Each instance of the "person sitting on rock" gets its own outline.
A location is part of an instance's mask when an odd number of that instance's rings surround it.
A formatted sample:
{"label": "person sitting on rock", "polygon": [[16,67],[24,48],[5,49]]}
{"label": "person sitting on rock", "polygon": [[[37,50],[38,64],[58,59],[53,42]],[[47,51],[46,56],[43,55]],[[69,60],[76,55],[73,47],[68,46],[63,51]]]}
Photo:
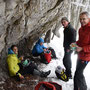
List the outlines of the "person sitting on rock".
{"label": "person sitting on rock", "polygon": [[39,42],[36,42],[35,46],[33,48],[32,52],[33,56],[36,56],[34,57],[40,56],[41,58],[41,62],[47,64],[48,64],[48,63],[45,58],[44,56],[44,52],[48,50],[52,51],[51,52],[52,58],[53,58],[57,59],[54,49],[50,47],[50,48],[45,47],[44,45],[44,41],[41,37],[38,41]]}
{"label": "person sitting on rock", "polygon": [[[38,70],[37,65],[36,67],[33,62],[33,64],[34,67],[33,68],[31,64],[32,64],[32,63],[28,62],[27,60],[27,64],[29,64],[24,68],[20,68],[19,64],[20,64],[23,57],[22,56],[19,60],[18,55],[18,49],[16,45],[12,45],[11,48],[8,49],[8,53],[7,62],[10,75],[10,76],[14,76],[18,79],[17,80],[21,81],[19,80],[24,79],[24,75],[27,74],[31,74],[35,75],[35,74],[40,76],[43,77],[47,77],[50,73],[51,71],[50,70],[46,72],[40,71]],[[24,63],[25,65],[26,60]],[[21,60],[20,61],[20,59],[21,59]]]}

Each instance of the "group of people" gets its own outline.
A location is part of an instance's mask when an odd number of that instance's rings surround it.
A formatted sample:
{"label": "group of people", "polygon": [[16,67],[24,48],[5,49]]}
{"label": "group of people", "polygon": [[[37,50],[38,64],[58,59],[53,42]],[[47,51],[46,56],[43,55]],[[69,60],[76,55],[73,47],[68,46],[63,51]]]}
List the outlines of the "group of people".
{"label": "group of people", "polygon": [[46,51],[50,51],[51,53],[51,57],[55,59],[57,59],[56,54],[53,48],[51,47],[48,48],[44,46],[44,41],[41,37],[38,41],[39,42],[36,42],[35,46],[33,48],[32,53],[34,57],[40,56],[41,59],[39,60],[43,63],[48,64],[48,63],[44,55],[44,54]]}
{"label": "group of people", "polygon": [[[90,20],[88,12],[81,12],[79,18],[80,18],[81,28],[79,30],[79,38],[77,42],[76,39],[76,31],[72,26],[68,20],[67,17],[63,17],[61,20],[61,22],[64,28],[64,42],[63,44],[64,48],[64,52],[63,63],[66,69],[66,71],[65,71],[68,78],[70,79],[72,78],[72,74],[71,67],[72,67],[71,58],[72,50],[70,49],[70,45],[74,44],[78,45],[76,47],[76,51],[78,55],[78,57],[76,69],[74,77],[74,90],[87,90],[87,87],[83,73],[84,70],[86,66],[90,60]],[[31,74],[38,75],[42,77],[47,77],[50,73],[51,71],[50,70],[46,72],[40,71],[37,66],[38,65],[36,65],[32,62],[29,60],[23,60],[23,57],[19,58],[18,57],[18,49],[16,45],[13,45],[10,49],[9,47],[7,61],[11,77],[12,76],[16,76],[20,79],[22,79],[25,77],[22,75],[29,74],[27,73]],[[44,41],[41,37],[35,45],[32,51],[32,55],[35,57],[40,56],[41,58],[41,62],[46,63],[44,64],[48,64],[48,63],[45,58],[44,56],[44,52],[48,50],[50,50],[52,55],[52,59],[53,58],[57,59],[54,49],[50,47],[50,48],[45,47],[43,43],[44,43]],[[22,67],[24,68],[21,68]]]}
{"label": "group of people", "polygon": [[71,25],[66,17],[63,17],[61,21],[61,22],[64,27],[64,47],[65,55],[64,53],[63,63],[66,69],[66,75],[70,78],[72,78],[71,69],[72,66],[71,61],[71,55],[72,51],[70,50],[70,46],[74,44],[76,45],[75,48],[75,50],[78,55],[78,57],[76,69],[74,77],[74,90],[87,90],[87,87],[85,79],[83,73],[84,70],[90,60],[90,17],[88,12],[83,12],[79,14],[81,15],[79,17],[81,25],[81,26],[79,30],[79,38],[77,42],[76,39],[76,32],[75,30]]}
{"label": "group of people", "polygon": [[50,73],[51,71],[50,70],[46,72],[40,71],[35,63],[30,60],[25,59],[24,61],[24,56],[20,56],[22,57],[18,58],[18,49],[16,45],[12,45],[11,48],[8,49],[8,55],[7,59],[8,67],[10,75],[11,76],[15,76],[18,81],[22,80],[23,78],[24,80],[24,75],[26,74],[30,74],[37,75],[41,77],[47,77]]}

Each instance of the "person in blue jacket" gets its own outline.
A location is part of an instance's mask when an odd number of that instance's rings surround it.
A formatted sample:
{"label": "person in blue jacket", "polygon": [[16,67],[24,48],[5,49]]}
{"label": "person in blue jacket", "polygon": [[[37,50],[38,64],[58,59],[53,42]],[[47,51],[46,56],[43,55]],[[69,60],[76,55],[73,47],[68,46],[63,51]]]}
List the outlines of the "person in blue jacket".
{"label": "person in blue jacket", "polygon": [[52,55],[53,56],[51,57],[56,59],[57,58],[55,53],[54,49],[50,48],[52,47],[48,48],[44,46],[44,41],[41,37],[38,41],[38,43],[37,41],[32,51],[33,56],[37,57],[38,56],[42,57],[41,58],[41,62],[47,64],[49,63],[45,60],[44,56],[44,52],[48,50],[50,50]]}
{"label": "person in blue jacket", "polygon": [[44,41],[42,38],[40,38],[34,47],[32,51],[32,53],[34,56],[38,56],[39,55],[45,51],[46,51],[47,48],[43,45]]}

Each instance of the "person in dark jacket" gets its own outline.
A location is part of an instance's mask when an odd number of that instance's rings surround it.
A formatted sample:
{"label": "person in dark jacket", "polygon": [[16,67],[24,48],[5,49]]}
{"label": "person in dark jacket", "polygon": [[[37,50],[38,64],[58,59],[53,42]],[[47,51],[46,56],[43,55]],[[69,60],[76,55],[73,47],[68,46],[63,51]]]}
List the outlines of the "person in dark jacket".
{"label": "person in dark jacket", "polygon": [[33,48],[32,52],[33,56],[36,56],[34,57],[40,56],[41,58],[41,62],[47,64],[48,64],[48,63],[45,58],[44,56],[44,52],[48,50],[50,50],[52,55],[52,59],[53,58],[57,59],[54,49],[50,47],[48,48],[44,46],[44,41],[41,37],[38,41],[39,42],[36,42],[35,46]]}
{"label": "person in dark jacket", "polygon": [[84,70],[90,60],[90,20],[88,12],[84,12],[80,13],[79,19],[80,17],[81,28],[79,30],[79,38],[77,42],[76,43],[78,47],[76,47],[76,51],[78,52],[78,57],[76,69],[74,77],[74,90],[87,90],[87,87],[85,79],[83,73]]}
{"label": "person in dark jacket", "polygon": [[61,22],[64,28],[64,42],[63,43],[64,49],[65,55],[64,53],[63,63],[66,69],[66,74],[68,78],[72,78],[71,69],[72,65],[71,60],[71,55],[72,51],[70,49],[70,44],[76,41],[76,31],[69,22],[67,18],[65,17],[64,16],[61,20]]}

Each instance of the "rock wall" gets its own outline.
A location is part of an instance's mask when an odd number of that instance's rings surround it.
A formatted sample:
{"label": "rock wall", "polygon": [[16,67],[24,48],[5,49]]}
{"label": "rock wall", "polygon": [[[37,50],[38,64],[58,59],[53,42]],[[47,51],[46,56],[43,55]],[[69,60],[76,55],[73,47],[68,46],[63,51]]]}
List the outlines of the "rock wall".
{"label": "rock wall", "polygon": [[80,26],[79,20],[79,16],[80,12],[84,11],[88,11],[90,15],[90,0],[71,0],[71,3],[69,7],[70,9],[69,10],[70,14],[68,14],[71,22],[76,29],[77,29],[77,31]]}
{"label": "rock wall", "polygon": [[[8,47],[9,47],[13,44],[18,44],[19,47],[22,52],[23,53],[27,52],[27,50],[31,49],[35,41],[37,41],[39,37],[40,37],[45,34],[48,30],[58,30],[61,26],[61,25],[60,21],[63,16],[67,16],[75,28],[78,28],[79,26],[79,20],[78,22],[79,13],[84,10],[86,10],[90,11],[90,0],[0,0],[0,64],[1,72],[5,72],[6,61],[7,51]],[[23,51],[22,49],[23,47]]]}

